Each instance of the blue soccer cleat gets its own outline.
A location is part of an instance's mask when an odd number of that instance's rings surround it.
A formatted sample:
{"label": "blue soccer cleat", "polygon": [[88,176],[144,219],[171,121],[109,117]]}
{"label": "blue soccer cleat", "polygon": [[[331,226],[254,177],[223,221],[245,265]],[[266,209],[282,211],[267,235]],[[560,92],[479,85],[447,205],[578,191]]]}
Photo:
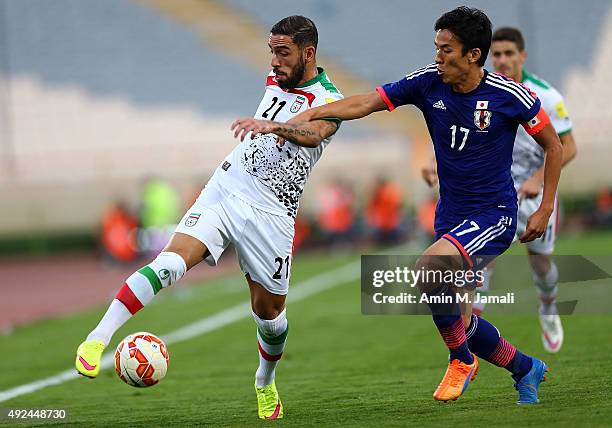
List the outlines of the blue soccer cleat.
{"label": "blue soccer cleat", "polygon": [[516,404],[535,404],[539,403],[538,394],[540,383],[546,380],[546,374],[549,370],[548,366],[543,362],[531,356],[532,362],[532,367],[530,371],[514,384],[516,390],[517,389],[519,393],[519,399]]}

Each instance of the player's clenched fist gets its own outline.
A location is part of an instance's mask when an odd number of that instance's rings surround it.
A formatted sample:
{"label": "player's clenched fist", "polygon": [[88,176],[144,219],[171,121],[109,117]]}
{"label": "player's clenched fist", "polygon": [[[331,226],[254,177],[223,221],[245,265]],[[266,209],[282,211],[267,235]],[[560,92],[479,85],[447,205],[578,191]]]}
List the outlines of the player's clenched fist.
{"label": "player's clenched fist", "polygon": [[250,132],[252,132],[251,139],[255,138],[256,134],[266,134],[274,132],[276,124],[274,122],[266,120],[259,120],[251,118],[240,118],[235,121],[232,125],[230,129],[234,131],[234,138],[240,138],[241,143],[245,139],[246,135]]}
{"label": "player's clenched fist", "polygon": [[543,208],[540,208],[534,213],[529,217],[525,231],[520,237],[520,242],[524,243],[529,242],[541,237],[546,230],[550,216],[552,212],[552,209],[548,210]]}

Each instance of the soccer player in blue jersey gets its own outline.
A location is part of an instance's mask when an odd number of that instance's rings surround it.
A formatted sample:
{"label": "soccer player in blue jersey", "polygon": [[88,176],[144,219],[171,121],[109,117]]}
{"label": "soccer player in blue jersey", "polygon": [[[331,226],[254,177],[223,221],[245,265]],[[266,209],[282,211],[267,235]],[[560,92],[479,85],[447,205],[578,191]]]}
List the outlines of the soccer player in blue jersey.
{"label": "soccer player in blue jersey", "polygon": [[[518,126],[523,125],[545,152],[544,190],[540,206],[530,217],[520,241],[527,242],[543,235],[554,206],[561,165],[562,149],[559,139],[536,95],[520,84],[483,68],[491,43],[491,23],[482,10],[460,7],[442,15],[435,23],[435,63],[418,69],[396,82],[386,84],[369,93],[349,97],[305,112],[283,124],[268,121],[240,120],[234,123],[235,135],[244,138],[247,133],[273,133],[292,142],[299,135],[302,142],[316,146],[321,139],[309,122],[326,117],[342,120],[358,119],[377,111],[394,109],[404,104],[413,104],[422,111],[434,145],[440,185],[440,197],[435,218],[436,242],[427,249],[417,263],[417,268],[438,270],[450,261],[456,269],[481,269],[491,260],[505,251],[511,243],[516,230],[517,196],[511,175],[512,151]],[[519,404],[537,403],[539,386],[548,368],[542,361],[521,352],[503,338],[491,323],[482,318],[472,316],[470,303],[462,306],[454,299],[453,303],[430,304],[434,322],[450,352],[448,368],[442,381],[434,393],[434,399],[442,401],[455,400],[464,392],[478,369],[477,356],[511,372],[519,395]],[[421,284],[418,288],[429,295],[468,293],[471,297],[475,293],[442,284]]]}

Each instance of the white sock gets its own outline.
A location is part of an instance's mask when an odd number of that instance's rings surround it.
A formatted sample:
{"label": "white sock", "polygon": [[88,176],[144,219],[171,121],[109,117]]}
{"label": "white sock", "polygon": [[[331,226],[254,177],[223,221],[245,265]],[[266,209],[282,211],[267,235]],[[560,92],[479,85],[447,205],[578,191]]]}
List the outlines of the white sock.
{"label": "white sock", "polygon": [[180,280],[187,270],[185,262],[180,255],[172,252],[162,252],[150,263],[132,274],[117,294],[97,327],[88,335],[87,340],[93,339],[100,340],[107,346],[115,332],[133,315],[149,303],[160,290],[167,287]]}
{"label": "white sock", "polygon": [[275,377],[275,369],[281,357],[285,347],[288,328],[285,309],[274,320],[264,320],[260,318],[253,311],[253,315],[258,327],[257,332],[259,351],[259,366],[256,372],[256,386],[261,387],[271,384]]}
{"label": "white sock", "polygon": [[558,288],[557,284],[559,277],[558,269],[555,263],[551,259],[551,266],[547,274],[542,277],[534,273],[533,277],[535,285],[536,285],[541,303],[541,312],[544,314],[556,314],[556,300]]}
{"label": "white sock", "polygon": [[113,335],[132,315],[128,310],[123,303],[116,299],[114,299],[103,317],[95,329],[87,336],[87,340],[101,340],[107,347]]}

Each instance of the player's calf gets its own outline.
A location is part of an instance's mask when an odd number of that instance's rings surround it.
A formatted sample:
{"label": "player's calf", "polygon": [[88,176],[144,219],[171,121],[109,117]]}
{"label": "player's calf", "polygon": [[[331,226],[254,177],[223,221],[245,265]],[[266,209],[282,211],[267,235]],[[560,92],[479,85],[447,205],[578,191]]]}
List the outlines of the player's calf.
{"label": "player's calf", "polygon": [[256,387],[262,387],[271,384],[275,377],[275,369],[282,356],[286,343],[288,331],[288,323],[286,317],[286,311],[284,308],[277,317],[271,320],[262,319],[253,311],[253,316],[257,325],[257,335],[259,354],[259,366],[256,373]]}
{"label": "player's calf", "polygon": [[[544,314],[556,314],[556,300],[558,288],[558,283],[559,275],[557,267],[554,261],[550,260],[549,269],[544,272],[533,269],[533,263],[532,261],[533,279],[537,289],[541,303],[540,311]],[[536,256],[531,255],[529,259],[538,258],[550,257],[548,256],[538,255]]]}
{"label": "player's calf", "polygon": [[177,282],[185,273],[187,269],[186,263],[179,254],[172,252],[162,252],[150,263],[132,274],[118,292],[106,313],[98,325],[89,335],[87,339],[99,340],[107,346],[115,332],[133,315],[149,303],[160,290]]}
{"label": "player's calf", "polygon": [[[427,296],[427,303],[432,313],[433,320],[439,332],[449,351],[451,361],[458,360],[469,365],[473,364],[473,357],[468,348],[464,325],[462,319],[460,306],[457,302],[454,288],[442,280],[444,273],[450,270],[457,270],[457,259],[451,256],[430,254],[426,253],[417,261],[415,270],[423,273],[417,285],[420,292]],[[435,244],[441,245],[439,241]]]}

